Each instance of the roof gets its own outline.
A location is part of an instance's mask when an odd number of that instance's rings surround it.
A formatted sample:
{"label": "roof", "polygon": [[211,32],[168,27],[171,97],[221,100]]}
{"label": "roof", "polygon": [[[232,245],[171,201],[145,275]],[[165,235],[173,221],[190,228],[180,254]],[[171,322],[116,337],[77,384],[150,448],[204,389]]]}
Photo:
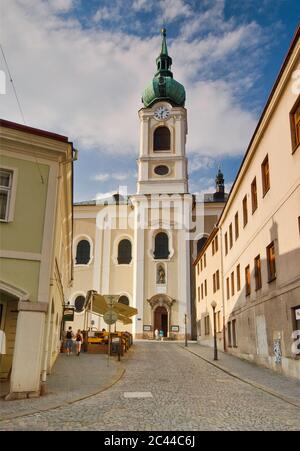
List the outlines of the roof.
{"label": "roof", "polygon": [[49,139],[54,139],[54,140],[63,142],[68,143],[68,137],[51,132],[21,124],[2,119],[0,119],[0,126],[16,130],[23,132],[32,134],[48,138]]}

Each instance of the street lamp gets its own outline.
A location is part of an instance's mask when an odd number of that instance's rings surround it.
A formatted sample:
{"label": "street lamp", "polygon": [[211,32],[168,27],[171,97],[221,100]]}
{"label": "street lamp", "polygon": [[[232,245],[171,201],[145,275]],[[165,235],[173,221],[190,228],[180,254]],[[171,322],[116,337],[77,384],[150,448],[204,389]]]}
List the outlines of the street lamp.
{"label": "street lamp", "polygon": [[217,342],[216,327],[216,322],[215,311],[217,304],[215,301],[212,301],[211,306],[213,310],[213,318],[214,336],[214,359],[215,361],[218,360]]}

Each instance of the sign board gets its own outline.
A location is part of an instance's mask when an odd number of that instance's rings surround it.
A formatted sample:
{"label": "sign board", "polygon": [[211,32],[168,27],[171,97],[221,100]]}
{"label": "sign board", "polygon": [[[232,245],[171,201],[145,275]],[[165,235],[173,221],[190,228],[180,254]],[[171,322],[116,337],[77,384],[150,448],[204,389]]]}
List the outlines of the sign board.
{"label": "sign board", "polygon": [[179,326],[177,325],[171,325],[171,332],[179,332]]}
{"label": "sign board", "polygon": [[110,325],[114,324],[117,320],[118,318],[118,314],[112,310],[109,310],[104,314],[103,319],[106,324]]}
{"label": "sign board", "polygon": [[295,309],[295,316],[296,320],[300,320],[300,308],[296,308],[298,309]]}
{"label": "sign board", "polygon": [[148,332],[146,331],[151,331],[152,328],[151,325],[143,325],[143,331]]}
{"label": "sign board", "polygon": [[63,321],[74,321],[74,308],[71,308],[67,307],[69,308],[64,308],[63,319]]}

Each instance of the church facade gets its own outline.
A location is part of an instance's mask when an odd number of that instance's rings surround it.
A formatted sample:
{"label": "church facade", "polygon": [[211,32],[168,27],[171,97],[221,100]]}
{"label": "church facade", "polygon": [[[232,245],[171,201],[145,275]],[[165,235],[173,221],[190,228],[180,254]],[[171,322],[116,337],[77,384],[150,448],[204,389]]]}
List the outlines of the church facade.
{"label": "church facade", "polygon": [[[193,333],[193,318],[195,310],[193,289],[192,260],[197,255],[197,247],[203,243],[217,221],[225,202],[224,189],[200,203],[189,193],[188,180],[188,164],[186,154],[187,116],[184,87],[174,79],[171,70],[172,59],[168,54],[165,32],[163,28],[161,53],[156,60],[157,70],[152,80],[143,93],[143,108],[139,110],[140,132],[137,190],[136,194],[129,196],[116,195],[100,201],[95,200],[74,204],[74,281],[69,296],[70,305],[74,305],[76,314],[73,328],[83,328],[85,316],[83,310],[86,293],[91,289],[103,294],[119,295],[119,302],[138,308],[138,313],[130,326],[126,326],[136,338],[153,338],[155,329],[162,330],[165,337],[171,339],[183,339],[186,332],[190,338]],[[105,326],[102,318],[90,315],[88,326],[99,329]],[[117,324],[118,330],[122,330],[122,324]]]}

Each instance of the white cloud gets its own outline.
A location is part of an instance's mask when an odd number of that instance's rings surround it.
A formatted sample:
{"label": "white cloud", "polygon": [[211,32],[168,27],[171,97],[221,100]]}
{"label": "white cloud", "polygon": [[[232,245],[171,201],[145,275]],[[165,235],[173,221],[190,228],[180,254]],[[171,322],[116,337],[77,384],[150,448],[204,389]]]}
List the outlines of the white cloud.
{"label": "white cloud", "polygon": [[124,181],[132,178],[135,177],[136,174],[135,174],[131,172],[113,172],[111,173],[100,173],[95,175],[91,177],[91,181],[92,180],[100,182],[105,182],[109,180]]}
{"label": "white cloud", "polygon": [[[102,152],[137,155],[139,132],[138,109],[142,107],[141,100],[142,91],[155,72],[155,59],[160,49],[160,36],[146,39],[131,35],[116,29],[111,33],[91,21],[88,28],[83,28],[77,19],[71,16],[63,17],[54,13],[53,5],[59,10],[70,8],[75,3],[67,0],[55,0],[50,4],[41,0],[1,0],[2,22],[1,39],[8,58],[27,122],[29,125],[68,135],[80,149],[93,148]],[[169,43],[170,52],[174,62],[174,77],[185,85],[187,93],[187,104],[189,125],[188,150],[203,155],[237,154],[245,148],[255,124],[256,118],[237,103],[235,90],[239,87],[239,80],[219,81],[213,65],[226,66],[228,56],[247,45],[254,45],[258,35],[253,24],[231,29],[221,34],[209,33],[206,38],[198,38],[190,42],[180,36]],[[182,0],[164,0],[159,4],[167,12],[170,22],[180,16],[192,20],[191,7]],[[8,120],[21,121],[13,94],[11,90],[1,100],[0,115]],[[208,81],[198,81],[198,74],[204,72]],[[221,13],[216,12],[215,17],[222,22]],[[134,4],[141,9],[144,5],[141,1]],[[121,173],[116,180],[126,180]],[[103,8],[98,20],[105,16]],[[253,75],[247,73],[249,84]],[[235,68],[231,66],[230,71],[234,74]],[[29,7],[31,1],[34,7]]]}
{"label": "white cloud", "polygon": [[168,24],[177,19],[180,17],[189,17],[193,14],[192,10],[188,4],[183,0],[160,0],[159,4],[161,11],[161,15],[162,17],[166,22]]}
{"label": "white cloud", "polygon": [[61,12],[65,12],[71,10],[73,7],[75,2],[73,1],[75,0],[48,0],[50,7],[57,11]]}

